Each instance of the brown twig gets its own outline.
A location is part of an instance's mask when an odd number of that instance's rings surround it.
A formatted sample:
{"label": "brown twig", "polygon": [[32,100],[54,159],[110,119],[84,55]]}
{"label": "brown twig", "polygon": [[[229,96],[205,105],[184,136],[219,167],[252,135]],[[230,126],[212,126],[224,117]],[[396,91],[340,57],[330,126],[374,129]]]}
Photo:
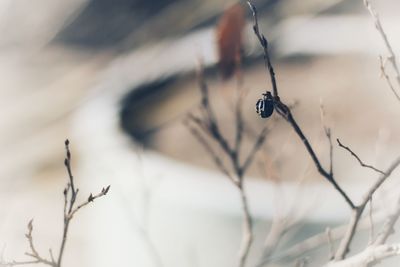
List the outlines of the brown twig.
{"label": "brown twig", "polygon": [[249,1],[247,1],[247,3],[252,11],[252,15],[254,20],[253,24],[253,28],[254,32],[262,46],[264,51],[264,60],[266,67],[268,70],[270,75],[272,87],[273,89],[273,95],[274,97],[279,99],[278,89],[276,81],[274,69],[272,64],[270,58],[268,50],[268,42],[264,35],[260,32],[258,22],[257,10],[253,4]]}
{"label": "brown twig", "polygon": [[305,146],[307,151],[311,157],[319,173],[329,181],[334,187],[342,196],[349,206],[353,209],[356,208],[354,204],[344,191],[338,184],[331,173],[324,168],[311,145],[301,129],[294,118],[289,107],[284,103],[280,99],[278,92],[277,85],[274,72],[270,58],[268,48],[268,44],[267,40],[264,35],[260,34],[258,23],[256,7],[248,1],[247,3],[252,11],[254,19],[254,23],[253,28],[254,32],[258,38],[261,45],[263,47],[264,53],[265,64],[268,66],[269,74],[274,92],[274,106],[276,111],[290,124]]}
{"label": "brown twig", "polygon": [[33,219],[28,224],[28,233],[25,235],[29,243],[30,251],[25,253],[25,254],[35,259],[32,261],[22,261],[0,262],[0,266],[15,266],[31,264],[43,264],[55,267],[61,267],[70,224],[73,217],[79,210],[95,200],[96,199],[106,195],[110,189],[110,185],[103,189],[98,193],[94,195],[90,194],[86,201],[83,202],[77,206],[75,205],[79,189],[75,187],[74,181],[74,177],[72,173],[71,162],[71,153],[69,147],[69,142],[68,138],[65,142],[66,157],[64,161],[68,176],[69,181],[66,186],[63,192],[64,198],[64,204],[63,233],[58,255],[57,260],[55,258],[51,249],[49,248],[50,260],[40,256],[34,245],[32,233],[33,229]]}
{"label": "brown twig", "polygon": [[[209,92],[207,84],[203,76],[203,70],[201,65],[198,70],[198,79],[201,96],[201,116],[197,116],[191,113],[186,117],[184,124],[191,133],[204,148],[211,157],[216,166],[230,179],[237,188],[239,192],[241,201],[243,217],[243,227],[242,240],[239,252],[239,261],[238,265],[241,267],[245,266],[253,239],[253,233],[252,231],[253,225],[244,186],[244,177],[254,159],[257,152],[261,149],[268,131],[266,127],[257,135],[250,151],[245,155],[241,158],[243,148],[242,144],[247,130],[245,122],[243,118],[242,112],[243,98],[239,96],[241,95],[240,83],[238,83],[238,93],[234,108],[235,115],[234,126],[235,131],[232,144],[228,142],[228,138],[222,131],[216,115],[210,103]],[[225,161],[211,145],[211,143],[216,143],[220,151],[226,157]]]}
{"label": "brown twig", "polygon": [[381,170],[380,170],[373,166],[368,164],[365,164],[353,150],[348,147],[342,144],[340,140],[337,138],[336,140],[339,146],[344,149],[348,151],[359,163],[362,167],[368,168],[375,171],[376,172],[383,175],[386,174]]}
{"label": "brown twig", "polygon": [[191,133],[203,147],[208,153],[212,158],[214,162],[219,169],[223,173],[236,185],[238,184],[238,180],[229,173],[222,160],[216,153],[212,148],[211,146],[196,128],[190,125],[189,121],[184,121],[184,125],[188,128]]}
{"label": "brown twig", "polygon": [[258,23],[256,8],[248,1],[248,4],[253,13],[254,21],[253,29],[255,34],[258,38],[262,48],[263,46],[265,63],[268,69],[274,94],[273,98],[275,111],[287,121],[294,130],[303,143],[308,153],[312,159],[318,171],[327,181],[331,183],[344,199],[352,211],[352,216],[345,235],[340,244],[335,256],[335,260],[343,260],[349,250],[349,248],[354,236],[362,214],[366,205],[376,191],[389,176],[392,172],[400,163],[400,159],[397,159],[386,172],[382,172],[381,176],[375,184],[371,187],[363,201],[360,205],[355,205],[354,203],[335,180],[332,170],[328,171],[323,167],[318,157],[314,151],[310,143],[304,134],[302,130],[294,118],[289,107],[283,102],[279,98],[275,75],[270,59],[268,48],[268,43],[264,35],[260,34]]}

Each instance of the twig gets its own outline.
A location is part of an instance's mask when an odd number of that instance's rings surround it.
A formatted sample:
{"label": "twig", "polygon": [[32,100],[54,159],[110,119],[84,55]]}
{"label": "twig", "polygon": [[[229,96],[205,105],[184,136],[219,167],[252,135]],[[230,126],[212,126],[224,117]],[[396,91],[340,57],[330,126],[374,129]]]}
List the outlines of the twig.
{"label": "twig", "polygon": [[324,107],[322,101],[322,99],[320,99],[320,112],[321,120],[325,134],[329,142],[329,163],[330,161],[329,168],[329,173],[332,177],[333,175],[333,145],[331,133],[331,129],[326,125],[325,118],[325,112]]}
{"label": "twig", "polygon": [[331,230],[328,226],[325,231],[327,237],[329,248],[330,253],[329,258],[330,260],[333,259],[335,252],[332,236]]}
{"label": "twig", "polygon": [[395,224],[398,220],[400,216],[400,197],[397,201],[396,209],[395,210],[386,220],[383,225],[381,230],[378,234],[377,237],[373,243],[375,245],[381,245],[385,243],[388,238],[390,234],[394,233],[394,226]]}
{"label": "twig", "polygon": [[268,130],[267,126],[265,126],[262,130],[260,134],[258,136],[255,143],[253,145],[252,149],[245,160],[242,167],[243,172],[246,172],[251,163],[252,163],[255,156],[257,152],[262,146],[263,142],[264,143]]}
{"label": "twig", "polygon": [[390,245],[386,244],[380,245],[373,245],[369,246],[361,252],[346,259],[341,261],[332,261],[328,263],[325,267],[355,267],[353,266],[362,267],[370,267],[374,266],[379,263],[384,259],[395,256],[400,255],[400,244],[394,244]]}
{"label": "twig", "polygon": [[33,231],[33,220],[30,220],[28,224],[28,233],[25,235],[29,243],[30,251],[25,253],[25,254],[35,259],[31,261],[22,261],[0,262],[0,266],[15,266],[31,264],[43,264],[55,267],[61,267],[63,255],[64,254],[68,233],[70,223],[74,216],[79,210],[95,200],[96,199],[106,195],[110,189],[110,185],[104,188],[98,193],[94,195],[90,194],[86,201],[83,202],[76,207],[75,204],[79,189],[75,187],[74,181],[74,177],[72,173],[71,162],[71,153],[69,147],[69,142],[68,138],[65,142],[66,157],[64,161],[68,176],[69,181],[66,186],[63,192],[64,197],[63,218],[63,233],[58,255],[56,260],[51,249],[49,248],[50,260],[47,259],[41,256],[34,245],[32,233]]}
{"label": "twig", "polygon": [[232,181],[235,185],[238,184],[238,180],[229,173],[222,160],[211,147],[211,146],[205,139],[198,130],[190,125],[188,121],[184,121],[184,125],[188,128],[191,133],[198,141],[208,153],[212,158],[215,164],[220,170],[223,173]]}
{"label": "twig", "polygon": [[270,60],[268,48],[268,44],[265,37],[259,32],[256,8],[248,1],[248,4],[253,13],[254,21],[253,29],[255,34],[258,38],[262,48],[263,46],[265,63],[268,67],[270,77],[274,93],[273,102],[274,100],[274,108],[280,116],[281,116],[289,123],[303,143],[308,153],[312,159],[319,173],[332,184],[335,189],[340,193],[352,211],[352,216],[345,235],[340,244],[335,256],[335,261],[344,259],[349,250],[349,248],[354,236],[362,214],[367,203],[375,192],[390,175],[393,170],[400,164],[400,159],[397,159],[386,172],[383,172],[381,176],[375,184],[371,187],[363,201],[360,205],[356,205],[343,190],[336,181],[333,175],[332,171],[327,171],[322,165],[308,140],[294,118],[289,107],[279,99],[275,75]]}
{"label": "twig", "polygon": [[363,199],[361,203],[353,210],[351,219],[349,224],[348,229],[343,239],[342,239],[338,249],[335,255],[335,260],[340,260],[344,259],[349,250],[350,245],[360,220],[360,218],[367,204],[370,200],[375,192],[400,164],[400,158],[397,158],[391,165],[384,174],[382,174],[378,180],[373,184]]}
{"label": "twig", "polygon": [[243,183],[242,181],[240,188],[239,186],[239,190],[242,206],[243,218],[243,222],[242,239],[241,246],[239,252],[239,267],[244,267],[249,254],[250,248],[254,238],[253,235],[253,223],[251,215],[249,209],[247,197],[243,187]]}
{"label": "twig", "polygon": [[369,244],[373,244],[372,243],[374,239],[375,232],[374,228],[373,213],[373,206],[372,201],[373,199],[372,196],[369,202],[369,206],[368,217],[370,225],[370,231]]}
{"label": "twig", "polygon": [[342,196],[349,206],[353,209],[356,207],[352,201],[343,190],[337,183],[333,176],[330,172],[325,170],[322,166],[319,159],[315,153],[311,145],[301,129],[294,118],[289,107],[281,101],[279,96],[276,82],[275,75],[270,59],[268,48],[268,43],[264,35],[260,34],[258,24],[257,14],[256,9],[248,0],[248,4],[253,13],[254,21],[253,29],[260,42],[260,43],[264,50],[264,54],[265,64],[268,66],[269,74],[274,92],[274,106],[276,111],[290,124],[305,146],[307,151],[311,157],[319,173],[329,181],[334,187]]}
{"label": "twig", "polygon": [[110,185],[105,188],[101,188],[103,189],[98,193],[95,195],[90,194],[87,200],[79,205],[75,208],[68,214],[68,218],[69,220],[72,219],[72,218],[76,212],[85,206],[92,202],[94,202],[94,200],[103,196],[107,194],[110,188]]}
{"label": "twig", "polygon": [[[316,235],[310,237],[290,247],[280,254],[272,258],[271,261],[276,262],[280,260],[292,260],[297,258],[309,251],[311,251],[326,244],[326,234],[327,233],[323,232]],[[346,230],[346,226],[342,225],[335,228],[331,229],[331,237],[333,241],[335,241],[343,236]],[[365,228],[369,225],[365,221],[361,220],[361,227]]]}
{"label": "twig", "polygon": [[385,64],[384,60],[383,60],[382,56],[379,56],[380,66],[381,73],[381,77],[384,77],[390,89],[393,93],[398,101],[400,102],[400,97],[395,88],[389,76],[386,71]]}
{"label": "twig", "polygon": [[368,168],[375,171],[376,172],[380,174],[385,175],[385,172],[382,171],[371,165],[367,164],[364,163],[355,152],[354,152],[348,147],[342,144],[340,140],[337,138],[336,140],[339,146],[344,149],[348,151],[359,163],[362,167]]}
{"label": "twig", "polygon": [[[247,131],[245,122],[243,118],[242,111],[243,100],[239,93],[234,105],[235,119],[234,123],[235,131],[232,145],[226,140],[230,140],[222,133],[221,128],[213,109],[210,103],[208,87],[203,75],[203,70],[201,64],[198,70],[198,79],[201,96],[201,117],[190,113],[187,117],[184,123],[191,133],[205,149],[211,157],[217,166],[233,183],[239,191],[242,208],[243,220],[242,241],[240,246],[238,263],[239,267],[245,266],[253,239],[253,234],[252,230],[253,226],[247,198],[244,186],[244,177],[254,159],[257,152],[261,149],[268,131],[266,127],[258,134],[248,154],[243,156],[243,162],[241,157],[243,140]],[[217,144],[220,151],[228,159],[224,161],[211,145],[208,139]],[[240,81],[237,86],[240,87]],[[238,88],[239,92],[242,89]]]}
{"label": "twig", "polygon": [[[99,193],[94,196],[90,194],[87,200],[75,208],[75,203],[77,195],[78,195],[79,189],[75,189],[74,180],[71,168],[71,153],[69,147],[69,141],[68,139],[65,141],[66,157],[64,161],[64,164],[67,170],[70,182],[67,185],[64,191],[65,207],[69,207],[66,209],[64,209],[64,220],[63,235],[61,243],[57,260],[57,266],[60,267],[61,265],[67,239],[68,232],[70,223],[72,219],[74,214],[81,208],[94,201],[94,199],[104,196],[107,194],[110,188],[110,185],[102,189]],[[68,195],[71,197],[68,200]]]}
{"label": "twig", "polygon": [[400,86],[400,72],[397,64],[397,60],[396,55],[393,50],[391,45],[385,32],[380,21],[379,16],[372,6],[368,0],[363,0],[365,6],[368,10],[370,14],[374,21],[375,26],[377,30],[380,34],[389,54],[388,58],[391,63],[396,74],[396,79],[399,86]]}
{"label": "twig", "polygon": [[33,258],[33,260],[21,261],[15,261],[15,260],[8,262],[1,259],[0,266],[3,267],[8,267],[24,265],[33,264],[42,264],[54,267],[58,267],[57,264],[51,256],[51,260],[49,260],[41,256],[40,255],[37,250],[34,244],[32,232],[33,232],[33,219],[31,219],[28,224],[27,229],[28,227],[28,231],[25,235],[28,241],[30,250],[24,254],[26,255],[32,258]]}
{"label": "twig", "polygon": [[271,77],[271,82],[273,90],[273,95],[275,98],[279,98],[277,85],[273,66],[271,62],[268,50],[268,42],[264,35],[260,32],[258,22],[257,10],[253,4],[249,1],[247,1],[247,3],[251,9],[254,21],[253,24],[253,30],[262,46],[264,51],[264,60],[267,70],[268,68],[270,79]]}

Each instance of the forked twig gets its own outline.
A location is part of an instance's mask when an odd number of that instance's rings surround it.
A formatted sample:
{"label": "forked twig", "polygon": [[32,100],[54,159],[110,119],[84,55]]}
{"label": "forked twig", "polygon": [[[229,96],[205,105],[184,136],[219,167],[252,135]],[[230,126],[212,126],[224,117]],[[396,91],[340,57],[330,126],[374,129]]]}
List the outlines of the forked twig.
{"label": "forked twig", "polygon": [[[191,133],[203,147],[210,156],[217,167],[223,173],[232,181],[239,191],[242,208],[243,218],[243,227],[242,240],[239,252],[239,267],[245,266],[253,239],[253,231],[252,233],[253,224],[244,187],[244,177],[254,159],[257,152],[261,149],[268,131],[266,127],[258,134],[249,153],[241,159],[243,146],[242,145],[246,130],[246,126],[242,114],[242,99],[238,97],[234,108],[235,116],[234,125],[235,131],[232,144],[228,142],[228,137],[222,131],[216,115],[210,103],[208,87],[203,75],[203,70],[201,66],[198,71],[198,80],[201,93],[201,116],[197,116],[191,113],[187,117],[184,123]],[[210,143],[216,143],[219,151],[228,159],[224,161],[215,148]]]}
{"label": "forked twig", "polygon": [[30,251],[24,254],[32,258],[35,260],[21,261],[12,261],[8,262],[4,261],[0,261],[0,266],[4,267],[9,266],[17,266],[31,264],[42,264],[54,267],[61,267],[70,224],[73,217],[79,210],[95,200],[96,199],[106,195],[110,189],[110,185],[104,188],[98,193],[94,195],[90,194],[87,200],[76,206],[75,205],[79,189],[75,187],[74,181],[74,177],[72,173],[71,162],[71,153],[69,147],[69,140],[65,140],[66,157],[64,162],[68,175],[69,182],[67,184],[63,192],[64,198],[64,203],[63,233],[58,255],[56,260],[51,249],[49,248],[50,260],[40,255],[34,244],[32,232],[33,232],[33,220],[30,220],[28,224],[28,233],[25,235],[29,244]]}
{"label": "forked twig", "polygon": [[375,10],[370,3],[369,0],[363,0],[365,6],[369,12],[374,21],[375,26],[377,30],[381,36],[389,55],[388,59],[392,65],[393,68],[396,74],[396,79],[399,86],[400,86],[400,73],[399,68],[397,62],[397,58],[390,43],[381,23],[378,13]]}
{"label": "forked twig", "polygon": [[[264,58],[271,80],[274,96],[273,98],[275,111],[287,121],[296,133],[303,143],[308,153],[312,159],[318,171],[340,194],[352,210],[352,216],[345,235],[341,241],[334,257],[335,260],[340,260],[344,259],[348,252],[351,243],[353,239],[362,214],[366,205],[376,191],[391,174],[394,169],[397,168],[400,163],[400,158],[394,161],[386,172],[382,172],[381,176],[376,183],[372,185],[366,196],[360,205],[356,205],[335,180],[331,166],[328,172],[322,165],[320,160],[316,154],[309,141],[304,134],[302,130],[293,116],[290,109],[280,98],[278,94],[278,90],[274,71],[270,59],[268,48],[268,42],[264,35],[260,34],[258,23],[256,8],[248,0],[248,4],[253,14],[254,20],[253,29],[264,51]],[[330,138],[330,132],[326,132],[328,137]]]}

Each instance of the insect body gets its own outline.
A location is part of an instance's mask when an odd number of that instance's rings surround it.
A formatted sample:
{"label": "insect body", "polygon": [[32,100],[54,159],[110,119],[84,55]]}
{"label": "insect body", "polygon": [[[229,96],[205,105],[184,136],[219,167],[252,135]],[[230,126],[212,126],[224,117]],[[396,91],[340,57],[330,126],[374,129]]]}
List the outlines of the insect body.
{"label": "insect body", "polygon": [[268,91],[267,90],[266,94],[263,94],[263,98],[258,100],[256,104],[256,112],[263,118],[267,118],[271,116],[273,112],[274,108],[274,105],[272,96],[270,92]]}

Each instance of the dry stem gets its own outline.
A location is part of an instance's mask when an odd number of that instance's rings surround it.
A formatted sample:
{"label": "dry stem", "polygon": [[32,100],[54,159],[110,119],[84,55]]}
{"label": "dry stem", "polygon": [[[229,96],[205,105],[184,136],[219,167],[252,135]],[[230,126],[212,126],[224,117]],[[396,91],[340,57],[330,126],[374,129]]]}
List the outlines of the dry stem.
{"label": "dry stem", "polygon": [[[340,194],[344,199],[352,211],[352,216],[345,235],[340,244],[338,249],[335,254],[335,260],[341,260],[345,258],[353,239],[362,214],[366,205],[376,191],[390,175],[395,168],[400,164],[400,158],[394,161],[387,171],[382,173],[381,177],[371,187],[360,205],[355,205],[355,204],[336,181],[333,174],[332,166],[328,172],[322,165],[317,155],[292,114],[290,108],[285,103],[281,101],[278,92],[274,69],[271,63],[268,48],[268,42],[264,35],[260,33],[257,16],[256,8],[248,1],[248,4],[253,13],[254,21],[253,29],[264,51],[264,57],[271,81],[273,92],[274,108],[290,125],[296,133],[303,143],[308,153],[312,159],[318,171]],[[326,134],[330,139],[330,132],[326,130]],[[332,162],[332,154],[330,154],[331,160]]]}
{"label": "dry stem", "polygon": [[57,260],[55,258],[51,249],[49,248],[50,260],[42,257],[35,247],[32,234],[33,230],[33,219],[28,224],[28,233],[25,235],[29,243],[30,251],[25,253],[28,256],[34,258],[34,260],[28,261],[11,261],[9,262],[1,261],[0,266],[17,266],[31,264],[42,264],[54,267],[61,267],[67,239],[70,223],[76,213],[82,208],[92,202],[96,199],[106,195],[110,189],[110,185],[103,189],[98,193],[94,195],[90,194],[86,201],[77,206],[75,204],[79,189],[75,187],[73,173],[72,175],[71,160],[71,153],[69,147],[69,140],[65,140],[66,157],[64,162],[68,175],[69,182],[63,192],[64,198],[64,209],[63,232]]}
{"label": "dry stem", "polygon": [[[221,172],[229,178],[239,191],[242,208],[243,218],[243,226],[242,241],[240,246],[238,263],[239,267],[245,266],[253,239],[252,224],[252,220],[246,195],[244,185],[244,178],[246,173],[254,159],[255,155],[261,148],[265,140],[267,132],[267,127],[263,128],[256,138],[249,153],[241,159],[244,135],[247,129],[242,114],[242,99],[240,96],[240,82],[239,80],[238,97],[235,103],[234,111],[235,113],[235,131],[233,144],[230,144],[227,137],[221,131],[221,127],[210,103],[208,87],[204,78],[202,67],[200,67],[198,73],[199,86],[201,93],[201,116],[189,114],[184,122],[185,126],[189,129],[192,134],[205,149]],[[218,153],[218,150],[211,144],[214,142],[227,159],[226,163]]]}

